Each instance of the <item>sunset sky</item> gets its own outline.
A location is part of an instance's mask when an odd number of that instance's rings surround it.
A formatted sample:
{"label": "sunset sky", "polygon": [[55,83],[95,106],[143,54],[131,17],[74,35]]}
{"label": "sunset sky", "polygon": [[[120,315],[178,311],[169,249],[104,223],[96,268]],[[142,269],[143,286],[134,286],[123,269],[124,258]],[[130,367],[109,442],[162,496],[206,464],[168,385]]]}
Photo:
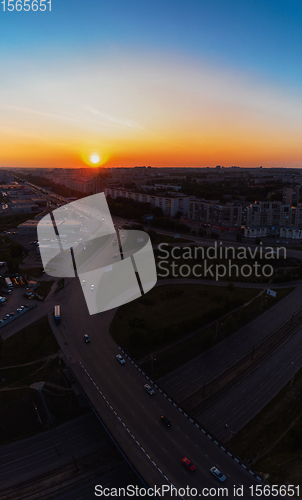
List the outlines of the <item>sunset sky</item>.
{"label": "sunset sky", "polygon": [[101,157],[96,166],[210,166],[221,165],[302,167],[302,1],[288,0],[52,0],[52,12],[4,12],[0,3],[0,166],[33,167],[81,167],[92,164],[91,156]]}

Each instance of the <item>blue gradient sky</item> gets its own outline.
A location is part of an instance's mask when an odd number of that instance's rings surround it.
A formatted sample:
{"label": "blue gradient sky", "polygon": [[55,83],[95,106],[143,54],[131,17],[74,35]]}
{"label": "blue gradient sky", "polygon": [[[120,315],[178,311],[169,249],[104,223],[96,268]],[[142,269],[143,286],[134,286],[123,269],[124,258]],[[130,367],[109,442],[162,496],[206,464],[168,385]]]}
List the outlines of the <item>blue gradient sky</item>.
{"label": "blue gradient sky", "polygon": [[[251,165],[261,164],[302,166],[301,150],[298,139],[302,130],[301,107],[302,99],[302,67],[301,63],[302,29],[302,1],[232,0],[192,1],[70,0],[52,0],[52,12],[0,12],[0,96],[1,130],[11,146],[0,157],[0,165],[19,165],[23,157],[25,165],[48,165],[54,161],[80,166],[83,157],[89,157],[89,147],[99,151],[108,164],[201,165],[224,163]],[[88,130],[82,112],[85,106],[95,109],[103,121]],[[131,133],[119,130],[112,133],[112,123],[131,123]],[[66,122],[66,115],[73,109],[76,113],[76,128]],[[225,133],[221,124],[238,122],[231,135]],[[59,130],[65,146],[58,147],[55,129]],[[21,157],[13,153],[15,144],[20,144]],[[110,97],[108,86],[100,77],[105,74],[110,84]],[[68,101],[68,88],[73,90],[73,98]],[[54,123],[54,107],[56,111],[58,123]],[[46,151],[50,161],[40,155]],[[213,81],[218,85],[213,95]],[[132,129],[145,131],[143,136]],[[27,123],[32,133],[29,138]],[[115,96],[119,106],[114,106]],[[178,145],[183,136],[183,145]],[[109,98],[102,101],[102,95]]]}

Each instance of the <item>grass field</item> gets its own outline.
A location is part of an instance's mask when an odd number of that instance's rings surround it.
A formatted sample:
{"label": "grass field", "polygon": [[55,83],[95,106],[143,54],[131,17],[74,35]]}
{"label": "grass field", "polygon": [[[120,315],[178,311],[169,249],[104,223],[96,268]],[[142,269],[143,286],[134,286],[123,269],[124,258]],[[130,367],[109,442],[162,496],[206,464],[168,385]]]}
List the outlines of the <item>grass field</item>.
{"label": "grass field", "polygon": [[20,272],[21,275],[27,275],[27,279],[34,278],[41,278],[43,275],[43,267],[35,267],[31,268],[21,269]]}
{"label": "grass field", "polygon": [[45,385],[43,392],[46,402],[56,424],[62,423],[84,412],[73,393],[66,382],[62,370],[66,366],[57,356],[59,348],[46,317],[45,317],[18,332],[4,341],[0,359],[0,445],[43,430],[46,422],[46,416],[38,392],[29,387],[34,383],[44,381]]}
{"label": "grass field", "polygon": [[49,293],[54,282],[55,281],[40,281],[39,287],[36,289],[34,291],[45,300],[45,299]]}
{"label": "grass field", "polygon": [[0,368],[15,365],[28,363],[45,357],[54,354],[58,351],[59,347],[53,334],[47,318],[45,317],[22,329],[4,341],[3,348],[0,359]]}
{"label": "grass field", "polygon": [[[260,290],[252,289],[245,289],[235,288],[231,290],[226,287],[219,287],[208,285],[170,285],[155,288],[143,297],[120,308],[115,316],[110,329],[112,336],[119,345],[127,348],[136,359],[143,360],[152,354],[156,356],[156,362],[153,362],[153,376],[160,377],[208,349],[266,310],[290,292],[294,288],[278,290],[277,299],[268,296],[258,297]],[[223,325],[216,325],[216,320],[229,313],[233,314],[223,320]],[[142,367],[151,372],[151,361],[146,361]],[[239,306],[253,301],[244,308]],[[213,327],[206,326],[215,320]],[[232,312],[238,307],[238,312]]]}

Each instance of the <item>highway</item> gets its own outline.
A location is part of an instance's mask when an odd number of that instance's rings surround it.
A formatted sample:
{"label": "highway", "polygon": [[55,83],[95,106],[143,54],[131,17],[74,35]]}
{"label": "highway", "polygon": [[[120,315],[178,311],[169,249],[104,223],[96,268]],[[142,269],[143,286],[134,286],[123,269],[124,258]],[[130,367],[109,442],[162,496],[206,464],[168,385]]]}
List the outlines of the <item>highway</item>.
{"label": "highway", "polygon": [[[149,470],[154,468],[150,461],[145,462],[139,447],[132,439],[125,440],[125,431],[114,414],[106,415],[108,411],[95,388],[85,373],[79,361],[88,371],[93,380],[101,390],[113,408],[126,426],[152,459],[176,487],[189,485],[199,488],[203,485],[217,487],[217,482],[208,470],[215,464],[227,475],[227,484],[243,484],[247,485],[257,481],[206,436],[161,394],[157,390],[154,399],[142,388],[147,379],[127,360],[125,367],[118,363],[115,357],[119,351],[109,334],[109,326],[115,311],[89,316],[79,280],[66,280],[68,284],[58,297],[53,297],[30,312],[31,318],[25,318],[30,322],[42,315],[47,310],[51,311],[49,317],[61,347],[70,361],[71,366],[100,415],[106,420],[106,424],[116,432],[122,443],[126,443],[125,452],[136,459],[145,478],[158,477]],[[53,305],[59,301],[62,308],[62,325],[55,327],[51,313]],[[184,469],[180,459],[186,455],[196,464],[197,470],[193,473]],[[160,420],[160,414],[166,414],[173,421],[172,428],[166,428]],[[91,344],[85,344],[83,338],[84,333],[88,333],[91,339]]]}
{"label": "highway", "polygon": [[[154,397],[149,396],[143,387],[147,380],[128,360],[124,366],[119,364],[115,357],[119,351],[108,333],[108,328],[112,315],[105,313],[89,316],[81,291],[80,284],[75,281],[73,285],[73,293],[67,296],[61,311],[73,310],[73,314],[58,328],[63,332],[73,356],[71,367],[79,380],[85,384],[85,390],[96,407],[103,402],[99,398],[95,387],[87,377],[79,362],[85,367],[114,410],[147,453],[175,486],[179,488],[189,485],[198,489],[202,486],[218,487],[220,483],[211,475],[209,470],[214,464],[227,475],[226,485],[258,483],[256,479],[249,474],[207,437],[158,391]],[[197,469],[194,474],[185,469],[180,460],[187,455],[195,464]],[[172,421],[172,428],[166,428],[160,420],[161,413],[167,415]],[[84,344],[83,333],[89,333],[91,344]],[[118,425],[117,417],[112,412],[111,423],[114,428]],[[131,448],[138,448],[137,444],[132,440]],[[130,454],[130,448],[123,451]],[[230,492],[230,498],[234,498]],[[83,379],[83,374],[87,380]]]}

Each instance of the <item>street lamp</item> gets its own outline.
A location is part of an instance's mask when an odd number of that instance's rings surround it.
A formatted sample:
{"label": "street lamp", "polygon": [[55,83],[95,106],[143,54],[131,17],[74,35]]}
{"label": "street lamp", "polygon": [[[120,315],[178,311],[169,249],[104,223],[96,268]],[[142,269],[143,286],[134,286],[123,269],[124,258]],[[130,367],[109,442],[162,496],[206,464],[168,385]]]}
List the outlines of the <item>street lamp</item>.
{"label": "street lamp", "polygon": [[229,430],[230,434],[229,440],[230,439],[233,437],[231,436],[235,434],[235,433],[234,431],[230,429],[227,423],[225,425],[225,429]]}
{"label": "street lamp", "polygon": [[151,374],[153,377],[153,362],[156,361],[156,358],[153,357],[153,355],[151,355]]}

